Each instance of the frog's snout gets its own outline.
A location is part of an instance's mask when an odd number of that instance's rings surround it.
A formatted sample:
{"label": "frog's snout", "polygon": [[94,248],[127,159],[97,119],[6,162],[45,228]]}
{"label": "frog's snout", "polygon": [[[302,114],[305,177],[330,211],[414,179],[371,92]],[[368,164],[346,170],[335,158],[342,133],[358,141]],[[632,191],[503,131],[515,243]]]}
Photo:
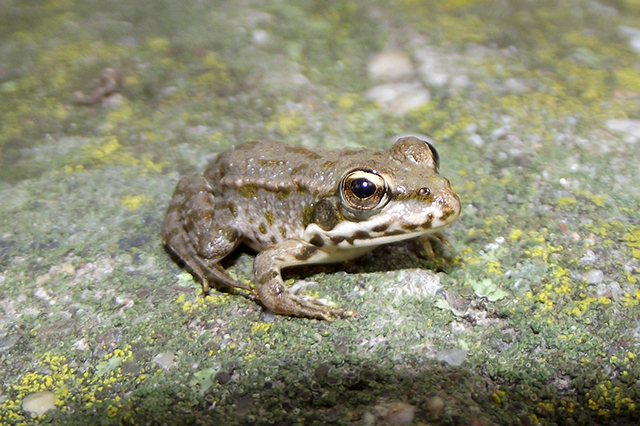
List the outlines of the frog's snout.
{"label": "frog's snout", "polygon": [[438,209],[441,213],[441,221],[447,224],[452,222],[457,219],[460,214],[461,210],[461,203],[459,198],[457,194],[451,190],[442,193],[435,198],[434,202],[438,207]]}

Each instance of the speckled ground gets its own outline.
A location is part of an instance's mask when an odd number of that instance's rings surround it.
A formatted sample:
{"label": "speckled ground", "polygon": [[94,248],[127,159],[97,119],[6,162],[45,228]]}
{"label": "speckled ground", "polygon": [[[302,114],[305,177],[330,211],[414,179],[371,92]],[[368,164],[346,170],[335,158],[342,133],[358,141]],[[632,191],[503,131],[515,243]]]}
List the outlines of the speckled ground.
{"label": "speckled ground", "polygon": [[[323,424],[520,425],[632,425],[640,422],[640,166],[640,6],[636,0],[600,1],[397,0],[393,1],[242,1],[146,2],[50,0],[36,3],[7,0],[0,5],[0,424],[106,425],[235,424],[319,425]],[[240,297],[216,293],[203,299],[198,284],[172,261],[162,248],[158,230],[178,177],[202,170],[213,154],[244,140],[270,138],[301,146],[387,148],[398,135],[431,133],[442,158],[441,170],[463,200],[463,216],[446,232],[454,257],[423,260],[409,243],[380,248],[362,259],[342,265],[294,271],[291,277],[313,282],[305,291],[358,311],[358,318],[330,323],[270,316]],[[252,253],[239,252],[229,263],[232,275],[250,281]]]}

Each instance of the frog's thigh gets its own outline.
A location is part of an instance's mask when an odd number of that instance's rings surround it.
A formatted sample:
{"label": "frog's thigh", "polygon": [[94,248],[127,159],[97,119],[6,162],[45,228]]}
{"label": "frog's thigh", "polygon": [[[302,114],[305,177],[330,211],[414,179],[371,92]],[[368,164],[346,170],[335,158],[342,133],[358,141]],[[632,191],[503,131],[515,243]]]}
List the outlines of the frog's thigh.
{"label": "frog's thigh", "polygon": [[264,250],[257,255],[254,264],[254,272],[256,280],[256,288],[261,302],[269,309],[278,314],[329,320],[337,316],[342,317],[355,316],[353,312],[340,309],[335,309],[322,305],[316,301],[302,298],[293,294],[286,289],[281,276],[281,269],[285,267],[310,263],[319,263],[327,256],[315,246],[301,240],[286,240],[279,244]]}
{"label": "frog's thigh", "polygon": [[163,237],[169,246],[189,267],[202,280],[204,293],[208,293],[210,280],[225,287],[224,290],[228,291],[234,288],[249,290],[248,286],[232,279],[218,262],[232,252],[239,243],[238,234],[231,226],[233,219],[230,211],[226,208],[216,211],[215,202],[209,183],[201,176],[187,176],[179,182],[170,204],[163,228]]}
{"label": "frog's thigh", "polygon": [[191,176],[186,186],[187,193],[182,210],[183,225],[186,233],[199,255],[207,259],[221,259],[234,250],[238,243],[238,233],[233,227],[234,219],[229,210],[226,206],[217,207],[210,185],[203,176]]}

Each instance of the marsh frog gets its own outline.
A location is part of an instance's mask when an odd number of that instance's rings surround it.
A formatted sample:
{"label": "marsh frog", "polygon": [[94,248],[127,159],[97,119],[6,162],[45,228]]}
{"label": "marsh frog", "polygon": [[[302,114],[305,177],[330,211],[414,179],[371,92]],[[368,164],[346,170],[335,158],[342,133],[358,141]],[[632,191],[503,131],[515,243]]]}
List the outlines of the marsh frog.
{"label": "marsh frog", "polygon": [[[339,262],[358,257],[380,245],[411,238],[425,238],[453,222],[460,214],[460,202],[446,178],[438,175],[439,157],[432,143],[415,137],[402,137],[387,151],[359,149],[328,150],[303,148],[270,141],[255,141],[234,146],[214,159],[203,174],[184,177],[178,184],[171,200],[161,233],[167,246],[201,281],[205,295],[211,283],[219,290],[242,294],[278,314],[321,319],[355,316],[354,312],[333,307],[313,299],[294,294],[285,287],[281,274],[281,269],[296,265]],[[258,252],[253,267],[255,288],[234,280],[219,263],[242,242]]]}

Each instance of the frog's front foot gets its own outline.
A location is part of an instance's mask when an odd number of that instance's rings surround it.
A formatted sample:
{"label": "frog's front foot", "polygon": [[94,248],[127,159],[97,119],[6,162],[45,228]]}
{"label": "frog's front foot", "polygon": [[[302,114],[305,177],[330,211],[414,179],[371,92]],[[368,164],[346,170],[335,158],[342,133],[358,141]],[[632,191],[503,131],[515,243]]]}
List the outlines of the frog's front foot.
{"label": "frog's front foot", "polygon": [[287,240],[278,245],[271,247],[259,253],[254,262],[254,271],[256,279],[256,290],[261,304],[266,308],[277,314],[317,319],[330,321],[336,318],[346,318],[356,316],[355,312],[332,307],[323,301],[306,296],[297,295],[287,289],[281,277],[281,268],[301,264],[313,263],[314,256],[318,256],[318,248],[306,242],[297,240]]}
{"label": "frog's front foot", "polygon": [[437,258],[434,248],[434,244],[437,246],[441,246],[443,255],[442,257],[446,259],[451,258],[452,245],[448,241],[440,232],[435,232],[437,233],[426,234],[417,238],[419,250],[418,251],[418,255],[424,258],[433,260]]}

